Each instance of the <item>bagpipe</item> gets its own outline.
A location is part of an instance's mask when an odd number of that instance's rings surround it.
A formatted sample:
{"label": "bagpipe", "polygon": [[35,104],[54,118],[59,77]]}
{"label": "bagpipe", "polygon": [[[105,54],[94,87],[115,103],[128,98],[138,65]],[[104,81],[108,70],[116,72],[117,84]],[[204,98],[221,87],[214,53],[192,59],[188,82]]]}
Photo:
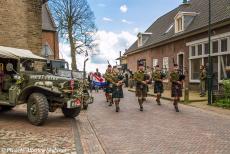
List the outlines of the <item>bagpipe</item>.
{"label": "bagpipe", "polygon": [[179,70],[179,77],[178,81],[182,81],[185,80],[186,76],[183,74],[183,69],[181,70],[180,68]]}
{"label": "bagpipe", "polygon": [[[178,70],[179,74],[178,81],[182,81],[185,80],[186,76],[184,74],[183,66],[182,68],[180,65]],[[173,64],[176,65],[174,59],[173,57]]]}
{"label": "bagpipe", "polygon": [[[160,79],[164,79],[168,77],[168,69],[166,67],[166,66],[163,68],[162,69],[160,72]],[[154,67],[147,66],[148,69],[151,69],[151,72],[152,74],[155,69],[156,71],[156,66]]]}

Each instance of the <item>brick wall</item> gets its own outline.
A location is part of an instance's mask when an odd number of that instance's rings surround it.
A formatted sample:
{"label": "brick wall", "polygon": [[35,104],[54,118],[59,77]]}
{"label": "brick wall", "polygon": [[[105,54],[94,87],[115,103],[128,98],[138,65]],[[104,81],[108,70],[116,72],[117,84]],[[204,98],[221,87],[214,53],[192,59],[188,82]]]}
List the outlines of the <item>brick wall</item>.
{"label": "brick wall", "polygon": [[19,48],[28,49],[39,55],[42,47],[42,30],[41,9],[41,0],[1,0],[0,3],[0,37],[0,44],[1,46],[5,46]]}
{"label": "brick wall", "polygon": [[129,69],[134,72],[137,70],[137,61],[141,59],[146,59],[146,65],[148,66],[152,66],[152,59],[151,50],[147,50],[147,51],[134,54],[130,55],[132,56],[127,56],[127,60],[128,68]]}
{"label": "brick wall", "polygon": [[[186,78],[185,83],[186,88],[189,85],[191,90],[199,90],[199,84],[195,83],[191,83],[189,84],[189,49],[186,45],[186,43],[204,38],[208,36],[208,32],[204,32],[193,36],[163,45],[161,46],[137,53],[129,55],[127,55],[127,58],[128,68],[132,70],[132,71],[136,71],[137,69],[137,60],[140,59],[146,59],[147,63],[148,66],[152,66],[153,58],[158,59],[158,63],[162,68],[163,62],[163,57],[169,57],[169,69],[172,70],[173,68],[173,58],[176,63],[177,63],[177,54],[180,53],[184,53],[184,66]],[[215,29],[213,30],[212,35],[215,35],[227,32],[229,32],[230,28],[230,24],[221,28]],[[170,86],[170,84],[165,83],[167,90]]]}
{"label": "brick wall", "polygon": [[59,59],[59,48],[58,39],[57,32],[49,31],[43,31],[42,34],[42,44],[45,44],[47,42],[54,53],[54,57],[50,57],[53,59]]}

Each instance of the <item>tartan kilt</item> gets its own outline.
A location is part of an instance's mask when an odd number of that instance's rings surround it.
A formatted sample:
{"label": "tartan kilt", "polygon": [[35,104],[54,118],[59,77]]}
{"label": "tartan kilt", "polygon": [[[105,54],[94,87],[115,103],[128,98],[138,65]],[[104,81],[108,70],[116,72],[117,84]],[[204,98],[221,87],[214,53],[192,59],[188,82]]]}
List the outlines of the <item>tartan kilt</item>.
{"label": "tartan kilt", "polygon": [[182,85],[178,84],[176,84],[172,83],[171,92],[171,97],[182,97]]}
{"label": "tartan kilt", "polygon": [[112,90],[112,85],[111,84],[107,84],[109,85],[105,86],[104,91],[106,93],[112,93],[113,89]]}
{"label": "tartan kilt", "polygon": [[154,93],[163,93],[164,89],[163,88],[163,83],[161,82],[155,82],[154,85]]}
{"label": "tartan kilt", "polygon": [[118,87],[114,86],[112,90],[112,98],[123,98],[124,96],[122,87]]}
{"label": "tartan kilt", "polygon": [[148,90],[148,86],[146,85],[142,86],[144,87],[136,86],[136,97],[147,97]]}

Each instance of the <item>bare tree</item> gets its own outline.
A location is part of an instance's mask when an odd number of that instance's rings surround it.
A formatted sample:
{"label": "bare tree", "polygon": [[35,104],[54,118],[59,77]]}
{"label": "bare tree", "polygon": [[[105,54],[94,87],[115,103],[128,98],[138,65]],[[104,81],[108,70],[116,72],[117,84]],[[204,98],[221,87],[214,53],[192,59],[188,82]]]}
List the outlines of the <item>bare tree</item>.
{"label": "bare tree", "polygon": [[80,54],[88,51],[94,47],[94,34],[95,34],[97,30],[95,24],[95,17],[87,1],[88,0],[50,0],[49,2],[49,6],[54,16],[55,21],[58,27],[59,33],[62,39],[67,41],[70,45],[71,52],[72,64],[71,65],[73,70],[77,70],[76,59],[76,54]]}

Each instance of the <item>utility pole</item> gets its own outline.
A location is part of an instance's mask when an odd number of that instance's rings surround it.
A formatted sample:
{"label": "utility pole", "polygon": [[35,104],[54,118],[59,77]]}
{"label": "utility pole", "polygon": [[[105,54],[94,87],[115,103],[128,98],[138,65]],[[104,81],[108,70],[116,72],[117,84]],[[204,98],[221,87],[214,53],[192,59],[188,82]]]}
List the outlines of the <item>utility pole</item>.
{"label": "utility pole", "polygon": [[212,103],[212,66],[211,51],[211,0],[209,0],[209,13],[208,28],[208,50],[209,48],[208,52],[209,50],[208,61],[208,77],[207,75],[208,83],[208,105],[211,105]]}

